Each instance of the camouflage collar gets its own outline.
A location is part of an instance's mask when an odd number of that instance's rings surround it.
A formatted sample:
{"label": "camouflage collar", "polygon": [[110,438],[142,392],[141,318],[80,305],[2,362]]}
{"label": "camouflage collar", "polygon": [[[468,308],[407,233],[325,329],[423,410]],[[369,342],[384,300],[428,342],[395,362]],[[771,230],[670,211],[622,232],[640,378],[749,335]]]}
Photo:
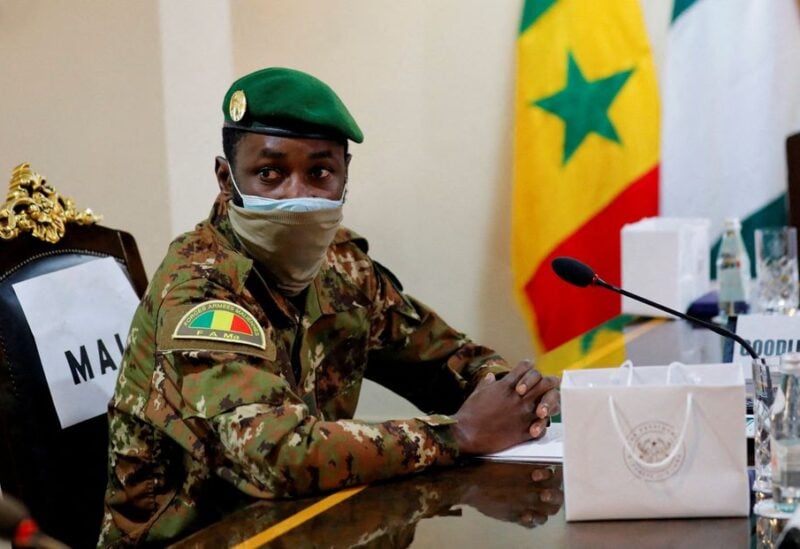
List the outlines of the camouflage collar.
{"label": "camouflage collar", "polygon": [[242,255],[247,255],[243,247],[236,236],[233,230],[227,214],[227,203],[222,194],[219,194],[215,200],[208,218],[209,223],[223,238],[227,247]]}

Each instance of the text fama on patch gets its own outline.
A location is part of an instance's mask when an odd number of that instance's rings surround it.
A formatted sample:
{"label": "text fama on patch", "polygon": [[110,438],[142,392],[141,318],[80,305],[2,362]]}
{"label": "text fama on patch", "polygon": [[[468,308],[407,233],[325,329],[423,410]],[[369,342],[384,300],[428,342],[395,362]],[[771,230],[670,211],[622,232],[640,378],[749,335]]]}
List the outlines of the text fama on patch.
{"label": "text fama on patch", "polygon": [[220,333],[214,330],[208,330],[198,329],[195,333],[196,337],[206,338],[210,338],[226,340],[237,341],[241,340],[240,336],[234,333],[223,331]]}

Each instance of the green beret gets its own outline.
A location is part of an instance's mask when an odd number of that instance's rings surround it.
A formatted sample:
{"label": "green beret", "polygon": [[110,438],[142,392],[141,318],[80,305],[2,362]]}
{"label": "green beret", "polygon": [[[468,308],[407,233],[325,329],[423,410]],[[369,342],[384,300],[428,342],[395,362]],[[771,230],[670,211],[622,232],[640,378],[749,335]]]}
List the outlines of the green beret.
{"label": "green beret", "polygon": [[294,137],[306,137],[339,140],[346,138],[360,144],[363,140],[363,134],[344,104],[330,87],[311,75],[295,70],[283,68],[266,68],[241,77],[233,83],[225,95],[222,107],[225,119],[224,126],[258,133]]}

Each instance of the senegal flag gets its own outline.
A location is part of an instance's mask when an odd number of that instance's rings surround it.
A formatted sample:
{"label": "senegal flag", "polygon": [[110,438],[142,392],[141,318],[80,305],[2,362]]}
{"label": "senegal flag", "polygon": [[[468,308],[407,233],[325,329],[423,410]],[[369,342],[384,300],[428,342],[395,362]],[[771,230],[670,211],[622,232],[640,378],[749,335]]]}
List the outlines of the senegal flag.
{"label": "senegal flag", "polygon": [[655,70],[638,0],[526,0],[518,37],[512,245],[515,290],[532,328],[536,351],[548,351],[601,324],[620,313],[620,299],[615,294],[594,288],[581,289],[570,286],[551,273],[550,260],[561,255],[574,256],[593,266],[606,281],[620,283],[620,230],[623,225],[658,213],[658,174],[659,110]]}

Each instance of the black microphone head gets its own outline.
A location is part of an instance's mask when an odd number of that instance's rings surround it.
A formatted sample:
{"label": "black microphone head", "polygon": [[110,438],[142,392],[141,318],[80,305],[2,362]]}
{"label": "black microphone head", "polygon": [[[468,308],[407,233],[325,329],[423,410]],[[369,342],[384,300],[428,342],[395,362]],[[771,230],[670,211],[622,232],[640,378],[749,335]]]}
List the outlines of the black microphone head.
{"label": "black microphone head", "polygon": [[593,283],[596,275],[592,269],[587,265],[573,258],[567,257],[557,257],[551,262],[551,266],[554,272],[562,279],[571,284],[581,287],[585,287]]}

